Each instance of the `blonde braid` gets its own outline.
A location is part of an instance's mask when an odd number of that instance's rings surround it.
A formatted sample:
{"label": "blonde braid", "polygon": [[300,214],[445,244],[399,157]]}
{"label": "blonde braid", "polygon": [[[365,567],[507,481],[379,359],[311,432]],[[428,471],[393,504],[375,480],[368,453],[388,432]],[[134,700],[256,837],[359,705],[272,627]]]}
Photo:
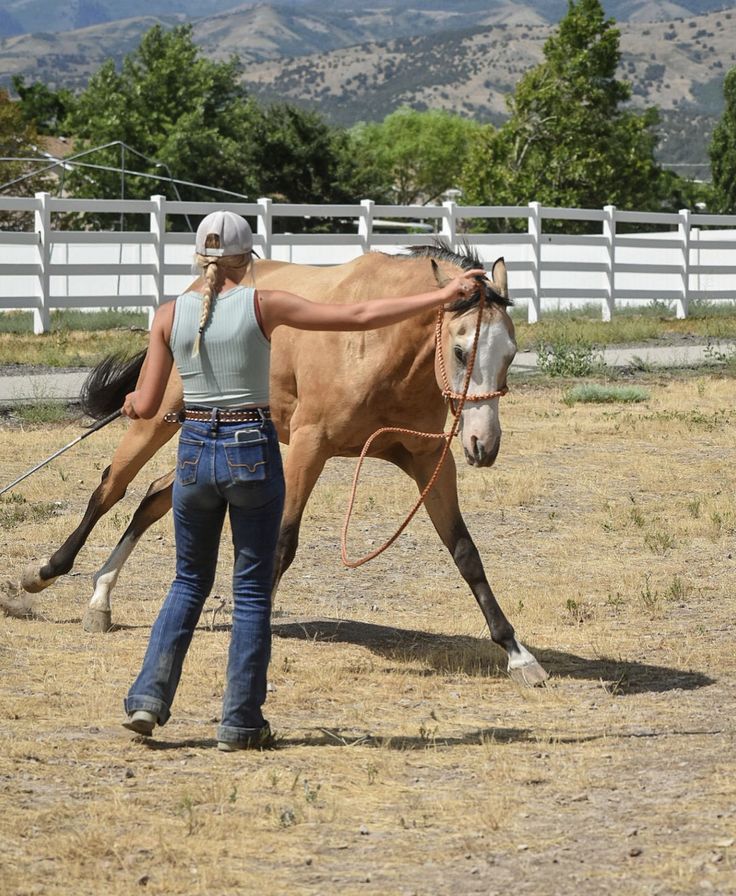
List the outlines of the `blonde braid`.
{"label": "blonde braid", "polygon": [[218,260],[209,257],[197,256],[197,262],[203,269],[204,281],[205,279],[202,307],[197,335],[195,339],[192,351],[192,357],[198,356],[200,352],[201,339],[210,314],[213,299],[217,291],[217,287],[219,278]]}
{"label": "blonde braid", "polygon": [[[214,257],[195,254],[195,263],[202,270],[205,281],[201,313],[197,335],[192,350],[192,357],[198,356],[200,352],[201,340],[210,315],[213,300],[219,291],[220,286],[227,271],[232,271],[234,274],[248,267],[251,261],[251,253],[246,254]],[[238,276],[232,279],[240,279]]]}

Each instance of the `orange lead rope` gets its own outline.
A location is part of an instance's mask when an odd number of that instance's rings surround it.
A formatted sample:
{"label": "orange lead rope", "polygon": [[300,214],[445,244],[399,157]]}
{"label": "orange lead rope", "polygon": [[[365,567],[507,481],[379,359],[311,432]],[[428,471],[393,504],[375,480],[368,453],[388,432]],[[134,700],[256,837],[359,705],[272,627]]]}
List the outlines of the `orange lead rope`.
{"label": "orange lead rope", "polygon": [[[435,433],[420,432],[398,427],[384,427],[373,433],[365,443],[357,463],[341,535],[341,554],[343,564],[349,568],[356,568],[375,558],[393,544],[408,525],[424,502],[428,494],[435,484],[450,447],[451,441],[458,431],[460,418],[466,401],[481,401],[503,396],[508,390],[504,388],[496,391],[471,395],[467,394],[475,361],[479,339],[485,295],[481,292],[478,308],[478,318],[470,357],[461,393],[456,393],[450,389],[442,348],[442,325],[444,308],[438,309],[435,337],[438,364],[443,382],[442,394],[450,403],[453,419],[452,425],[449,432]],[[384,544],[358,560],[350,560],[347,555],[347,536],[357,491],[359,476],[365,458],[373,441],[382,433],[403,433],[426,439],[444,439],[445,443],[433,474],[406,518],[391,537]]]}

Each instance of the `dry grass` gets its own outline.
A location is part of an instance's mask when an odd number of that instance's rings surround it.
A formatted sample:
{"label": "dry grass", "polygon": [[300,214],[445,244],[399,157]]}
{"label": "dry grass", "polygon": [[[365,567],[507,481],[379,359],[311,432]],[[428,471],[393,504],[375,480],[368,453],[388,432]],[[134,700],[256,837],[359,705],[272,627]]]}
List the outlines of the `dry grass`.
{"label": "dry grass", "polygon": [[[95,531],[73,575],[61,579],[32,604],[37,618],[0,618],[0,757],[4,893],[207,894],[275,893],[452,894],[524,893],[649,894],[733,893],[736,879],[736,786],[734,779],[736,532],[733,381],[707,377],[651,384],[651,400],[638,406],[564,405],[562,388],[519,387],[504,402],[505,440],[496,470],[483,472],[460,466],[461,503],[495,589],[524,640],[553,674],[546,689],[522,692],[504,676],[502,657],[487,640],[479,611],[422,513],[392,551],[354,572],[339,564],[339,531],[353,463],[331,462],[307,512],[298,560],[278,594],[268,716],[278,735],[277,748],[263,753],[218,754],[214,739],[229,634],[227,606],[212,627],[209,609],[194,640],[172,720],[152,742],[139,741],[120,727],[122,697],[135,674],[172,567],[172,536],[168,519],[146,537],[118,586],[113,614],[119,627],[107,636],[87,636],[79,625],[94,569],[102,562],[145,489],[146,476]],[[4,574],[15,579],[26,562],[44,556],[72,530],[124,425],[115,423],[30,479],[0,501]],[[415,494],[399,473],[374,464],[366,470],[351,538],[355,554],[383,540]],[[7,482],[76,434],[70,427],[41,431],[4,430],[0,451]],[[151,477],[171,465],[171,447],[152,463]],[[229,594],[225,561],[214,592]]]}

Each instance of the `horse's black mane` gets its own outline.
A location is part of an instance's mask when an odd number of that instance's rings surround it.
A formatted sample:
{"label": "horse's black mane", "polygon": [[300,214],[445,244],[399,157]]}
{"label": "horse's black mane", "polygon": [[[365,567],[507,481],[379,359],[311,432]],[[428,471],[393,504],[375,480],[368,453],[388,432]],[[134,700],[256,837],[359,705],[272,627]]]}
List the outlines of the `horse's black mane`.
{"label": "horse's black mane", "polygon": [[[462,254],[456,252],[442,239],[438,237],[430,244],[408,247],[410,257],[424,257],[441,261],[445,261],[466,270],[484,267],[484,264],[468,243],[462,243]],[[457,315],[477,306],[480,300],[480,289],[466,298],[458,299],[446,308]],[[514,304],[509,298],[502,296],[489,286],[487,281],[483,281],[485,293],[485,301],[505,308],[509,307]]]}

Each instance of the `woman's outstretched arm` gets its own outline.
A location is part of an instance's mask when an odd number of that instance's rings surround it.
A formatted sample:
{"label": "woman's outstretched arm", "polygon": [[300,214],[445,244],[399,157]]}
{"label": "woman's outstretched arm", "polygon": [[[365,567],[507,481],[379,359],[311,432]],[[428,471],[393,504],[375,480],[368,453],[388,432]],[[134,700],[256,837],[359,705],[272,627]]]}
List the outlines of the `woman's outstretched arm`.
{"label": "woman's outstretched arm", "polygon": [[284,325],[306,330],[341,331],[375,329],[399,322],[419,313],[443,305],[467,294],[476,286],[475,279],[486,274],[483,269],[472,269],[450,281],[445,285],[429,292],[403,297],[389,297],[350,304],[332,304],[313,302],[295,294],[278,290],[264,291],[259,294],[261,315],[265,332],[268,337],[277,326]]}

